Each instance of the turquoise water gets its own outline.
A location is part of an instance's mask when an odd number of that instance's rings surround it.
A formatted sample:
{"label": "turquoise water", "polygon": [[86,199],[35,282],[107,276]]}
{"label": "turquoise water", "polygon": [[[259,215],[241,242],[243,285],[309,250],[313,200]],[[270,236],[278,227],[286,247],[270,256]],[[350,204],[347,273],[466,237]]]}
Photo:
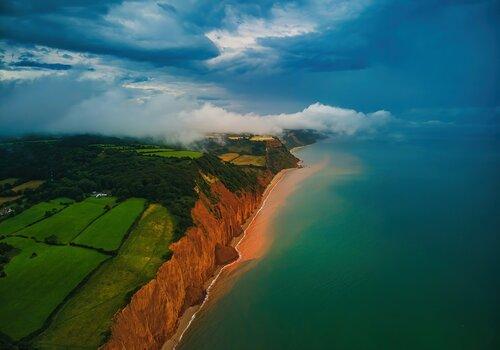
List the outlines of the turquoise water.
{"label": "turquoise water", "polygon": [[251,270],[239,278],[231,290],[208,309],[201,312],[183,339],[179,349],[499,349],[500,320],[499,316],[500,272],[498,256],[500,223],[499,182],[500,159],[498,143],[494,137],[437,133],[398,141],[327,141],[301,149],[300,156],[308,164],[330,157],[330,165],[303,183],[277,215],[275,240],[268,254]]}

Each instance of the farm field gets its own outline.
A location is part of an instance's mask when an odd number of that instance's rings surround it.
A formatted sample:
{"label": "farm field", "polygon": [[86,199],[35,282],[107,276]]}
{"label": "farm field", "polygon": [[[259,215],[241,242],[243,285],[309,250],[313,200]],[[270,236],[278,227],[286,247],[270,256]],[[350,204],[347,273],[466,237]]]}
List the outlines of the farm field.
{"label": "farm field", "polygon": [[174,151],[174,149],[168,148],[141,148],[135,150],[139,153],[153,153],[165,151]]}
{"label": "farm field", "polygon": [[73,204],[56,214],[33,225],[16,232],[17,235],[22,235],[34,238],[38,240],[43,240],[51,235],[55,235],[60,243],[68,243],[90,224],[91,222],[104,213],[104,206],[114,204],[115,198],[111,197],[96,198],[92,197],[86,199],[81,202]]}
{"label": "farm field", "polygon": [[103,249],[107,251],[113,251],[118,249],[124,237],[131,226],[144,209],[145,199],[131,198],[113,208],[94,222],[72,241],[72,242],[92,247]]}
{"label": "farm field", "polygon": [[135,151],[141,155],[150,156],[173,157],[181,158],[182,157],[194,158],[198,158],[202,156],[202,152],[195,151],[189,150],[177,150],[170,148],[164,148],[159,146],[145,145],[140,145],[126,146],[106,144],[99,144],[94,146],[96,146],[107,149],[115,149],[125,151]]}
{"label": "farm field", "polygon": [[241,155],[230,162],[236,165],[252,165],[262,167],[264,167],[266,163],[266,159],[265,156],[242,155]]}
{"label": "farm field", "polygon": [[157,151],[149,153],[141,153],[148,156],[173,157],[175,157],[179,158],[184,157],[193,158],[198,158],[202,156],[203,155],[201,152],[188,150],[174,150],[170,151]]}
{"label": "farm field", "polygon": [[57,313],[48,329],[35,339],[36,346],[43,349],[64,348],[81,348],[82,343],[89,348],[97,348],[105,339],[105,335],[108,331],[114,314],[126,304],[131,294],[154,277],[159,266],[165,261],[164,255],[169,252],[168,246],[172,240],[173,232],[173,222],[167,209],[157,204],[152,204],[142,215],[137,227],[133,230],[118,252],[117,256],[104,263],[90,278],[85,284]]}
{"label": "farm field", "polygon": [[11,185],[17,181],[19,179],[15,178],[5,178],[7,179],[0,180],[0,186],[2,186],[6,184],[10,184]]}
{"label": "farm field", "polygon": [[11,245],[20,250],[5,267],[6,277],[0,278],[0,331],[15,340],[19,340],[40,328],[52,312],[64,299],[85,277],[89,273],[108,257],[93,250],[67,246],[53,246],[42,243],[37,243],[32,240],[21,237],[8,237],[1,241]]}
{"label": "farm field", "polygon": [[0,205],[2,205],[2,204],[17,200],[17,199],[22,197],[20,194],[19,196],[5,197],[0,197]]}
{"label": "farm field", "polygon": [[226,154],[219,155],[219,158],[224,161],[229,162],[230,162],[239,156],[239,154],[237,153],[224,153]]}
{"label": "farm field", "polygon": [[27,182],[26,182],[12,188],[12,191],[17,192],[23,191],[27,189],[35,189],[42,185],[45,181],[39,180],[32,180]]}
{"label": "farm field", "polygon": [[66,207],[69,204],[73,202],[71,199],[63,198],[58,198],[47,202],[43,202],[35,205],[15,216],[0,222],[0,234],[10,234],[15,232],[25,227],[38,221],[43,219],[47,211],[59,211]]}
{"label": "farm field", "polygon": [[274,139],[274,137],[265,135],[255,135],[250,138],[251,141],[269,141]]}

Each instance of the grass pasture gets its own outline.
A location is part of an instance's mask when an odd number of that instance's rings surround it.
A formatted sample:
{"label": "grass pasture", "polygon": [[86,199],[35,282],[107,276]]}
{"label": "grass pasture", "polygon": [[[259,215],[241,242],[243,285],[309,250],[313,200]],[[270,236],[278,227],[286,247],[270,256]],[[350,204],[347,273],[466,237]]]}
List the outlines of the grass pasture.
{"label": "grass pasture", "polygon": [[11,202],[16,200],[22,197],[22,195],[17,195],[19,196],[4,197],[0,197],[0,205],[3,205],[5,203]]}
{"label": "grass pasture", "polygon": [[97,198],[91,197],[80,202],[71,205],[67,208],[50,217],[17,232],[16,234],[32,237],[38,240],[43,240],[49,236],[53,235],[57,236],[60,243],[68,243],[89,225],[91,222],[104,213],[104,207],[107,205],[113,205],[115,198],[111,197],[107,197]]}
{"label": "grass pasture", "polygon": [[139,153],[151,153],[162,152],[166,151],[166,152],[170,151],[174,151],[174,149],[168,148],[141,148],[135,150]]}
{"label": "grass pasture", "polygon": [[180,158],[185,157],[194,159],[203,156],[202,152],[187,150],[173,150],[169,151],[157,151],[149,153],[141,153],[148,156],[173,157]]}
{"label": "grass pasture", "polygon": [[0,234],[10,234],[15,232],[44,218],[46,212],[54,210],[59,211],[66,207],[69,204],[73,202],[71,199],[63,198],[58,198],[47,202],[43,202],[35,205],[15,216],[0,222]]}
{"label": "grass pasture", "polygon": [[114,314],[128,302],[127,296],[154,277],[158,268],[164,261],[163,255],[169,251],[168,246],[172,240],[173,232],[173,223],[167,209],[157,204],[152,204],[142,215],[138,224],[119,250],[117,256],[104,263],[89,279],[85,284],[61,309],[55,316],[49,328],[35,340],[37,348],[45,349],[64,348],[81,348],[83,344],[90,349],[98,348],[104,339],[104,335],[110,328]]}
{"label": "grass pasture", "polygon": [[255,141],[260,142],[265,141],[269,141],[274,139],[274,137],[266,135],[255,135],[250,138],[251,141]]}
{"label": "grass pasture", "polygon": [[94,146],[99,147],[104,149],[108,149],[125,150],[131,150],[134,148],[131,146],[127,145],[123,145],[105,144],[95,144],[91,146]]}
{"label": "grass pasture", "polygon": [[27,182],[26,182],[12,188],[12,191],[17,192],[15,193],[23,191],[27,189],[35,189],[42,185],[45,181],[41,180],[32,180]]}
{"label": "grass pasture", "polygon": [[[15,340],[19,340],[40,328],[52,312],[77,285],[94,269],[104,260],[109,257],[105,255],[89,249],[66,246],[52,246],[41,243],[37,243],[29,239],[14,236],[6,238],[2,241],[9,244],[21,250],[5,267],[6,277],[0,278],[0,327],[0,331]],[[33,253],[37,255],[32,257]]]}
{"label": "grass pasture", "polygon": [[236,158],[240,156],[239,155],[238,153],[225,153],[221,155],[219,155],[219,157],[220,159],[227,162],[230,162]]}
{"label": "grass pasture", "polygon": [[202,156],[202,152],[195,151],[189,150],[176,150],[171,148],[167,148],[159,146],[149,145],[138,145],[126,146],[107,144],[98,144],[94,145],[105,149],[113,149],[125,151],[135,151],[141,155],[148,156],[173,157],[180,158],[185,157],[194,159]]}
{"label": "grass pasture", "polygon": [[7,179],[0,180],[0,186],[5,186],[3,185],[9,184],[11,185],[15,183],[18,179],[16,178],[5,178]]}
{"label": "grass pasture", "polygon": [[125,235],[131,226],[144,209],[145,199],[131,198],[116,206],[95,221],[73,240],[72,242],[92,247],[103,249],[107,251],[113,251],[118,249]]}
{"label": "grass pasture", "polygon": [[245,165],[251,165],[255,166],[264,167],[266,163],[266,159],[265,156],[244,155],[240,155],[240,156],[232,160],[231,163],[242,166]]}

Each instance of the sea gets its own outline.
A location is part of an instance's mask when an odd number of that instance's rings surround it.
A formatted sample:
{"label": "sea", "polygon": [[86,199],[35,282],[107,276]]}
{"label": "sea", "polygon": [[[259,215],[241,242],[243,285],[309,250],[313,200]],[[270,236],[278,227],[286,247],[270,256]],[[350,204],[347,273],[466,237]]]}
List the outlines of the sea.
{"label": "sea", "polygon": [[273,243],[266,255],[249,270],[236,279],[229,290],[200,312],[177,348],[183,350],[206,349],[447,349],[460,350],[500,349],[500,145],[498,133],[487,128],[436,126],[383,137],[331,138],[298,150],[297,154],[307,165],[328,160],[328,164],[320,171],[303,181],[276,214],[272,224]]}

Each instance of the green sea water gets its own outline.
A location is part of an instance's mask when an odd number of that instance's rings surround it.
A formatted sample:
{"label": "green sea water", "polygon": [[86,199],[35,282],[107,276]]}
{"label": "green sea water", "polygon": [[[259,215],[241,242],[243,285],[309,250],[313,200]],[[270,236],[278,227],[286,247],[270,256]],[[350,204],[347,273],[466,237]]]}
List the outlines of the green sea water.
{"label": "green sea water", "polygon": [[500,211],[499,189],[500,151],[497,137],[458,132],[425,134],[396,141],[380,140],[350,141],[328,140],[302,149],[298,155],[309,165],[327,158],[331,162],[321,171],[304,181],[278,213],[274,222],[274,242],[267,254],[253,269],[239,277],[232,289],[214,304],[201,312],[185,335],[178,349],[499,349],[500,321],[499,311],[500,277],[499,253]]}

